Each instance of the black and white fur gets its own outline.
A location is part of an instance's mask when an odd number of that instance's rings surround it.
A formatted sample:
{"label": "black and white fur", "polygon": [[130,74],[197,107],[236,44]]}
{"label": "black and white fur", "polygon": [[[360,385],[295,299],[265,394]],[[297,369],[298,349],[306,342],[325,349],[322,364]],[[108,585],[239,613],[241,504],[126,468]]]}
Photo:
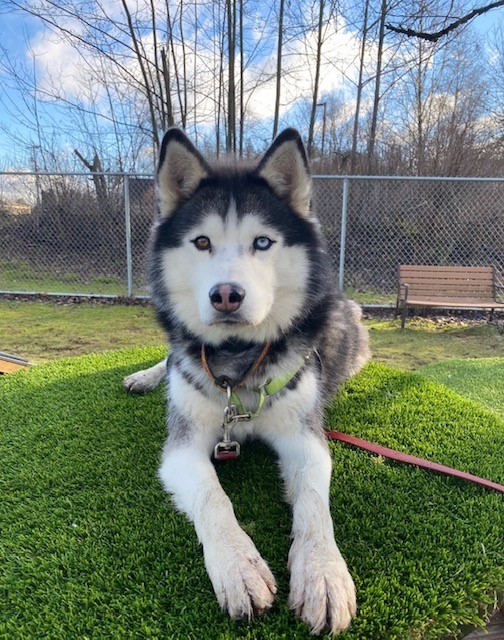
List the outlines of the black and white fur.
{"label": "black and white fur", "polygon": [[[336,291],[322,237],[310,205],[311,183],[305,151],[298,132],[288,128],[275,141],[257,165],[209,165],[180,130],[171,129],[163,139],[158,170],[159,217],[153,232],[149,274],[153,300],[171,347],[167,365],[168,399],[168,435],[158,473],[166,490],[194,524],[204,552],[205,563],[220,606],[234,618],[249,618],[270,608],[276,593],[275,579],[250,538],[238,524],[230,500],[221,487],[211,457],[216,443],[221,439],[225,395],[210,380],[201,363],[200,350],[204,343],[209,366],[215,374],[237,380],[257,358],[267,340],[272,342],[266,358],[238,392],[243,405],[254,409],[258,395],[253,389],[294,369],[303,357],[306,362],[282,391],[270,398],[256,420],[237,424],[231,436],[240,441],[254,435],[268,442],[278,454],[286,498],[293,509],[292,540],[288,563],[291,572],[289,605],[317,634],[327,627],[335,634],[347,628],[356,612],[355,586],[334,539],[329,503],[331,460],[323,429],[323,408],[341,382],[359,370],[369,357],[367,333],[360,323],[360,309]],[[132,391],[147,391],[165,378],[165,362],[127,377],[124,384]],[[229,303],[231,292],[239,291],[238,302]]]}

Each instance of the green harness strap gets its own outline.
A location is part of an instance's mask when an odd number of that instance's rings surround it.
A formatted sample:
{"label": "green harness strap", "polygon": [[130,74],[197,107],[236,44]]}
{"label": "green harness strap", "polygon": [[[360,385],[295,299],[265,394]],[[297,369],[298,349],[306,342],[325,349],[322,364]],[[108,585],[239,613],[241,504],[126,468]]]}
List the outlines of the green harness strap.
{"label": "green harness strap", "polygon": [[295,377],[311,354],[310,354],[302,359],[294,370],[276,379],[271,380],[257,388],[252,389],[259,394],[258,406],[254,412],[247,411],[243,405],[239,397],[234,390],[231,394],[231,401],[236,407],[240,415],[248,415],[247,419],[251,420],[256,419],[263,408],[268,398],[278,393],[287,386],[288,383]]}

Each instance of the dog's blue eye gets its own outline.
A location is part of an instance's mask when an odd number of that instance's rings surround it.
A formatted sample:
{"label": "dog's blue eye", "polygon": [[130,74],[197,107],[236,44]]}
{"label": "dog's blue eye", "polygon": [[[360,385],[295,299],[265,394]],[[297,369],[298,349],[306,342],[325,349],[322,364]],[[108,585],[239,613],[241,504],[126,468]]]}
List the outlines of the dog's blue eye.
{"label": "dog's blue eye", "polygon": [[263,251],[267,250],[271,247],[274,242],[274,241],[267,237],[263,236],[259,237],[257,237],[254,241],[253,245],[254,249]]}
{"label": "dog's blue eye", "polygon": [[198,250],[203,251],[210,250],[211,246],[211,243],[209,238],[205,236],[199,236],[193,240],[192,241],[192,242]]}

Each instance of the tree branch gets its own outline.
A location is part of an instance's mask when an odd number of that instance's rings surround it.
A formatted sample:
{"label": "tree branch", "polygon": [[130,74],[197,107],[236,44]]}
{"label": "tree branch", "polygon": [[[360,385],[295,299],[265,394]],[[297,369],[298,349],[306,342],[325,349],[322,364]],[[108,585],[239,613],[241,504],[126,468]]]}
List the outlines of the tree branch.
{"label": "tree branch", "polygon": [[386,24],[386,28],[391,31],[405,35],[409,37],[417,37],[432,42],[436,42],[442,37],[478,16],[487,12],[493,9],[504,5],[504,0],[497,0],[497,1],[483,7],[475,9],[468,14],[453,22],[443,29],[433,33],[423,32],[408,28],[398,27],[390,24]]}

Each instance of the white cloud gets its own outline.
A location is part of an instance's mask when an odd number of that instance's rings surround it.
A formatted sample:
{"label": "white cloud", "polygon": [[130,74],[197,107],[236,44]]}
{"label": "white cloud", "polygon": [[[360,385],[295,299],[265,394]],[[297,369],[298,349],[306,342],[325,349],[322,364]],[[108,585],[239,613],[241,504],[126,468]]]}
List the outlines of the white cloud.
{"label": "white cloud", "polygon": [[88,86],[90,77],[85,67],[81,53],[66,39],[59,38],[54,34],[45,30],[39,32],[32,38],[27,56],[35,58],[36,66],[38,91],[48,96],[59,95],[70,100],[77,98],[86,99],[86,87]]}
{"label": "white cloud", "polygon": [[[359,41],[354,34],[332,20],[327,24],[326,33],[322,49],[320,73],[319,96],[337,92],[347,85],[349,77],[356,77],[357,73],[356,61],[359,53]],[[316,30],[312,30],[299,39],[288,44],[283,51],[281,95],[281,112],[284,116],[291,108],[294,102],[300,99],[310,99],[313,94],[316,44],[318,35]],[[253,88],[260,77],[266,74],[270,76],[270,80],[262,83],[251,91],[248,97],[248,112],[255,118],[269,118],[273,115],[276,87],[275,79],[276,71],[276,51],[274,51],[264,63],[246,71],[246,85]]]}
{"label": "white cloud", "polygon": [[[31,39],[31,48],[36,61],[39,78],[39,90],[52,94],[55,89],[68,99],[77,99],[89,103],[104,95],[92,77],[93,73],[100,65],[98,55],[89,50],[77,49],[68,39],[42,29]],[[209,24],[202,24],[196,62],[191,45],[185,48],[185,65],[188,72],[190,89],[187,96],[191,105],[196,99],[198,104],[198,117],[202,120],[212,119],[215,112],[216,84],[219,71],[219,59],[216,53],[220,53],[221,43]],[[313,53],[316,49],[317,30],[311,30],[296,40],[291,41],[285,45],[282,69],[281,106],[282,114],[287,114],[296,100],[310,98],[313,91],[314,61]],[[333,19],[326,26],[320,74],[319,95],[330,94],[342,88],[347,81],[346,75],[356,73],[354,62],[358,55],[359,42],[353,33],[347,30]],[[276,44],[271,37],[266,55],[257,55],[254,64],[245,69],[245,77],[247,114],[254,119],[268,119],[272,117],[275,98]],[[130,52],[116,53],[117,60],[134,76],[139,77],[138,64]],[[67,18],[62,26],[79,36],[85,37],[83,25],[77,19]],[[146,52],[153,58],[154,40],[152,33],[146,32],[141,39]],[[103,5],[107,15],[118,18],[120,3],[109,0]],[[264,16],[256,16],[251,31],[257,39],[264,26]],[[182,44],[175,42],[176,56],[181,68],[183,52]],[[188,45],[192,44],[193,31],[187,30],[186,35]],[[112,81],[112,74],[119,75],[110,68],[107,73]],[[196,67],[197,78],[192,78],[191,74]],[[197,95],[191,88],[196,83]],[[139,11],[143,11],[143,5],[135,8]],[[207,33],[205,42],[201,33]],[[237,60],[236,73],[240,66]]]}

